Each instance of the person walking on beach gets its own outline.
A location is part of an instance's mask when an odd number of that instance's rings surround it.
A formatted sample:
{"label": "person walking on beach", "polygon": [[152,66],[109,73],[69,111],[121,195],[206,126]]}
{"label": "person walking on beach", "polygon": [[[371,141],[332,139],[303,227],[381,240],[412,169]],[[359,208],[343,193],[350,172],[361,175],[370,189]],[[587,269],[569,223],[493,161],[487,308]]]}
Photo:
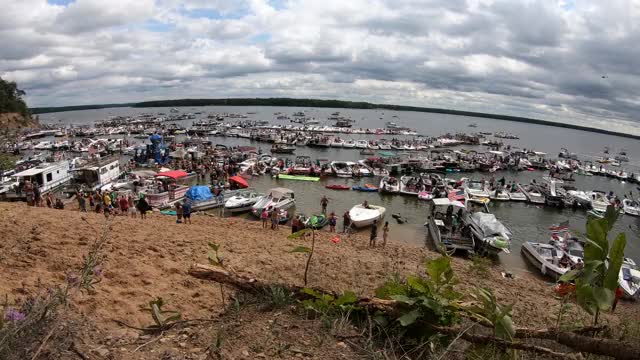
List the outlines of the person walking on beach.
{"label": "person walking on beach", "polygon": [[89,193],[88,199],[89,201],[90,210],[93,212],[95,208],[95,201],[94,197],[92,193]]}
{"label": "person walking on beach", "polygon": [[346,234],[350,228],[351,222],[351,221],[348,209],[343,215],[343,233],[345,233]]}
{"label": "person walking on beach", "polygon": [[390,222],[386,221],[384,226],[383,229],[383,242],[382,244],[383,248],[385,247],[387,242],[389,230],[389,223]]}
{"label": "person walking on beach", "polygon": [[146,213],[149,209],[150,207],[145,198],[141,193],[141,196],[139,200],[138,201],[138,209],[140,213],[141,217],[141,219],[146,219]]}
{"label": "person walking on beach", "polygon": [[321,197],[322,214],[326,214],[326,211],[329,200],[328,199],[326,196],[327,195],[323,195],[322,199]]}
{"label": "person walking on beach", "polygon": [[268,212],[266,208],[263,208],[262,213],[261,211],[261,216],[260,216],[262,221],[263,229],[266,229],[267,227],[267,222],[269,218],[269,216]]}
{"label": "person walking on beach", "polygon": [[335,228],[337,223],[337,217],[336,217],[334,212],[332,212],[329,217],[330,232],[335,232]]}
{"label": "person walking on beach", "polygon": [[377,238],[377,220],[374,220],[373,224],[371,225],[370,240],[369,246],[371,247],[375,247],[375,245]]}
{"label": "person walking on beach", "polygon": [[78,198],[79,210],[81,212],[86,212],[86,200],[83,193],[78,193],[77,198]]}
{"label": "person walking on beach", "polygon": [[271,229],[274,230],[278,230],[278,211],[277,209],[273,209],[271,215]]}
{"label": "person walking on beach", "polygon": [[126,216],[127,216],[129,207],[130,206],[126,196],[124,196],[124,195],[120,197],[119,202],[121,211],[121,215]]}
{"label": "person walking on beach", "polygon": [[182,206],[184,223],[187,224],[191,224],[191,204],[185,201],[184,201]]}

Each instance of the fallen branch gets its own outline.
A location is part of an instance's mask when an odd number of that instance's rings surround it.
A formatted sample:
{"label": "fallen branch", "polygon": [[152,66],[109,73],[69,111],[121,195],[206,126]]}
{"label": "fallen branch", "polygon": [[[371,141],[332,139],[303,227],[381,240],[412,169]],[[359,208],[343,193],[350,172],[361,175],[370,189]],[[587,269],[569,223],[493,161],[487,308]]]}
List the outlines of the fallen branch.
{"label": "fallen branch", "polygon": [[[570,331],[559,331],[555,329],[539,329],[517,328],[515,337],[520,339],[533,338],[552,340],[578,351],[607,356],[622,360],[639,359],[640,346],[614,340],[589,337],[582,334],[594,334],[607,328],[605,327],[586,327]],[[242,290],[255,293],[268,288],[273,284],[262,282],[255,279],[232,273],[226,270],[211,266],[199,264],[193,264],[188,272],[192,276],[230,285]],[[503,347],[523,350],[555,357],[562,357],[572,359],[581,359],[576,354],[558,353],[546,348],[518,342],[511,342],[489,336],[465,334],[461,337],[470,342],[493,342],[497,345]],[[397,311],[397,301],[374,298],[359,298],[356,304],[361,307],[365,307],[370,310],[391,313]],[[304,288],[299,286],[280,285],[292,292],[298,299],[306,296],[300,292]],[[455,336],[462,330],[457,328],[437,328],[447,334],[453,332]],[[339,294],[315,288],[320,292],[338,297]]]}

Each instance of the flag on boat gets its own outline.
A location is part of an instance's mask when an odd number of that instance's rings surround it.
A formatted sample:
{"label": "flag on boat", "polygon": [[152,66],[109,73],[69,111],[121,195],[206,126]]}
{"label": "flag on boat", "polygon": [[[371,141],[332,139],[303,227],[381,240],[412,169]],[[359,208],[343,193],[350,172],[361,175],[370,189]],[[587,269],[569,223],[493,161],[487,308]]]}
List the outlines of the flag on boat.
{"label": "flag on boat", "polygon": [[457,201],[461,200],[465,198],[465,193],[463,189],[458,189],[460,190],[454,190],[448,193],[448,199],[451,201]]}
{"label": "flag on boat", "polygon": [[556,233],[566,231],[569,229],[569,220],[566,220],[566,221],[559,224],[555,224],[550,227],[549,230]]}

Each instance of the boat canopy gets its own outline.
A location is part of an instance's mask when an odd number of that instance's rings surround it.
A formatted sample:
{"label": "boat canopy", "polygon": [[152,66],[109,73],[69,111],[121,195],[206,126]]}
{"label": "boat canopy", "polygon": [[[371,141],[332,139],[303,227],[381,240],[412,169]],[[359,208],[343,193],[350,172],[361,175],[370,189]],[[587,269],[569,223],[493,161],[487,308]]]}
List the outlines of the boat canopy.
{"label": "boat canopy", "polygon": [[470,215],[475,223],[479,226],[485,236],[504,235],[510,237],[511,233],[493,214],[487,213],[477,212]]}
{"label": "boat canopy", "polygon": [[290,189],[280,187],[278,188],[274,188],[270,190],[269,189],[269,194],[270,194],[275,198],[280,198],[288,194],[293,194],[293,191]]}
{"label": "boat canopy", "polygon": [[447,198],[435,198],[431,200],[435,206],[447,206],[451,205],[455,207],[465,208],[465,206],[462,202],[454,200],[453,201]]}
{"label": "boat canopy", "polygon": [[214,198],[208,186],[199,185],[195,185],[190,188],[185,194],[185,198],[186,197],[191,200],[198,201],[208,200]]}
{"label": "boat canopy", "polygon": [[188,176],[188,173],[184,171],[180,170],[172,170],[174,171],[169,171],[161,172],[155,175],[157,177],[167,177],[171,178],[175,180]]}

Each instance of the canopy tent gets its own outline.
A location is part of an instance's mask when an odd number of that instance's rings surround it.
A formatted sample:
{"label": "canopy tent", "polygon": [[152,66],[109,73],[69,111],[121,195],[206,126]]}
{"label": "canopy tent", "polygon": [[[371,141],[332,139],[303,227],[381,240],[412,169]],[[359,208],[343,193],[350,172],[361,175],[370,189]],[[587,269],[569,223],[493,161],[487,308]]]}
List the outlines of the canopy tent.
{"label": "canopy tent", "polygon": [[245,188],[249,187],[249,185],[247,181],[243,178],[240,176],[234,176],[232,177],[228,178],[229,182],[233,182],[240,186],[241,188]]}
{"label": "canopy tent", "polygon": [[188,173],[184,171],[180,170],[172,170],[174,171],[169,171],[161,172],[155,175],[157,177],[167,177],[171,178],[175,180],[188,176]]}
{"label": "canopy tent", "polygon": [[185,197],[191,200],[195,201],[199,201],[208,200],[214,198],[208,186],[196,185],[189,188],[185,194]]}

